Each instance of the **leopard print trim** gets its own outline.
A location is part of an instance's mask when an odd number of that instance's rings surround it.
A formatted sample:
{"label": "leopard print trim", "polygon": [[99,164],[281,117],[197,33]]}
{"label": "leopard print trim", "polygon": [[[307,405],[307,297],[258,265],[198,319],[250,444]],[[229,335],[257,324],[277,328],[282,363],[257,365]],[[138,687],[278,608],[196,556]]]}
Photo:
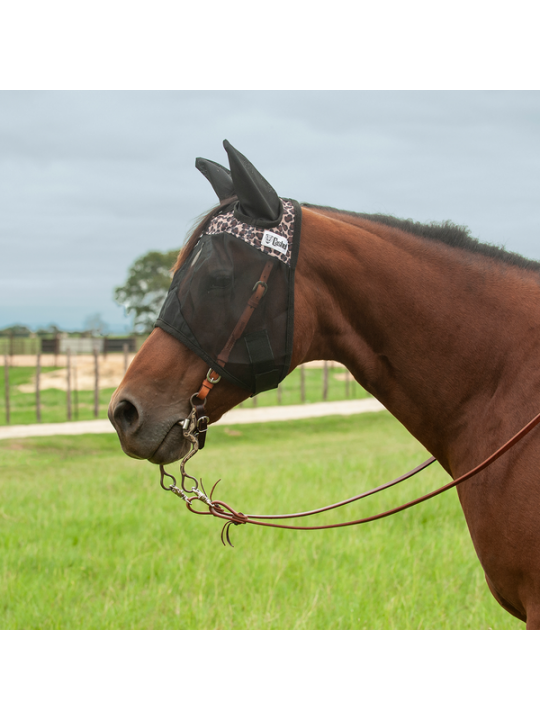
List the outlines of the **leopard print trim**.
{"label": "leopard print trim", "polygon": [[[290,267],[291,261],[295,216],[294,204],[282,199],[283,211],[282,219],[278,226],[274,227],[267,231],[242,222],[236,219],[232,211],[219,215],[212,219],[203,234],[210,235],[226,232],[244,241],[265,253],[280,260]],[[271,247],[262,244],[263,237],[265,232],[270,232],[286,239],[288,243],[288,249],[286,253],[282,253]]]}

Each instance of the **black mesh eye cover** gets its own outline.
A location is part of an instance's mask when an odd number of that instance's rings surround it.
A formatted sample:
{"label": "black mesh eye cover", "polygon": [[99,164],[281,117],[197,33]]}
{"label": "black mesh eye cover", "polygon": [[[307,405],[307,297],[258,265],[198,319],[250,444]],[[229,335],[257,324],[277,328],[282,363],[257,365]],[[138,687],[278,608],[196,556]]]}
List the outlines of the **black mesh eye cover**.
{"label": "black mesh eye cover", "polygon": [[[251,333],[263,331],[267,334],[273,356],[274,367],[280,380],[287,374],[290,357],[287,346],[287,330],[289,295],[289,284],[292,279],[290,269],[277,258],[273,258],[233,236],[225,232],[215,235],[202,237],[174,277],[169,294],[156,324],[176,337],[209,363],[217,372],[254,393],[256,389],[254,373],[245,339]],[[227,342],[238,320],[246,307],[264,267],[269,260],[274,264],[268,280],[268,290],[251,317],[243,335],[236,343],[222,373],[216,359]]]}

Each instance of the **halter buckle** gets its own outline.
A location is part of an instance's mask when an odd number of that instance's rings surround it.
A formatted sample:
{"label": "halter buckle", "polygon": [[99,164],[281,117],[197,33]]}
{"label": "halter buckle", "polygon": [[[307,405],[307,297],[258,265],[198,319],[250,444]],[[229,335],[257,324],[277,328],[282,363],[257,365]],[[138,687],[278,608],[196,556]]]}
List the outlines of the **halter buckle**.
{"label": "halter buckle", "polygon": [[[201,422],[208,423],[209,419],[209,417],[207,416],[202,416],[197,419],[197,423],[196,427],[199,432],[201,431]],[[206,432],[206,428],[207,427],[203,428],[203,431]]]}
{"label": "halter buckle", "polygon": [[217,377],[218,378],[214,378],[210,377],[211,373],[216,372],[211,368],[210,368],[207,373],[206,379],[211,383],[214,385],[218,383],[221,379],[221,376],[216,373]]}
{"label": "halter buckle", "polygon": [[258,281],[257,281],[253,287],[252,292],[256,290],[259,285],[261,285],[264,289],[263,295],[260,297],[264,297],[268,289],[268,286],[266,282],[260,280]]}

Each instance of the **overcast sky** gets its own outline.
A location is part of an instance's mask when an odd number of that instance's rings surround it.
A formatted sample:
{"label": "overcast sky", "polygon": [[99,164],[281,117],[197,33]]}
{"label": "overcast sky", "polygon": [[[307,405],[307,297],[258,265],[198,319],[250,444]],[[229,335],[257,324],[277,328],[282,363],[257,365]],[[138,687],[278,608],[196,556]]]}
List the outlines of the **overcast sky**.
{"label": "overcast sky", "polygon": [[91,314],[100,313],[112,331],[121,331],[130,324],[112,298],[114,286],[124,283],[130,264],[146,251],[179,249],[195,219],[216,201],[208,182],[193,166],[197,155],[228,164],[221,142],[225,137],[254,163],[281,196],[362,212],[382,212],[421,221],[448,220],[468,226],[475,237],[540,260],[540,92],[321,91],[21,92],[0,91],[0,327],[17,322],[36,327],[53,322],[65,329],[80,329]]}

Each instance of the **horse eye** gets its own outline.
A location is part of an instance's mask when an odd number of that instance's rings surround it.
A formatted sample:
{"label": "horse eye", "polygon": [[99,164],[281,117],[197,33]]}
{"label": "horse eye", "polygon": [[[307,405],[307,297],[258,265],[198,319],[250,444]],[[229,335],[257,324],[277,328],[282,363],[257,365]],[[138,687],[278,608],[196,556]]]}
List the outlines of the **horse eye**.
{"label": "horse eye", "polygon": [[220,273],[209,276],[208,291],[217,290],[223,290],[228,289],[232,286],[233,280],[232,275]]}

